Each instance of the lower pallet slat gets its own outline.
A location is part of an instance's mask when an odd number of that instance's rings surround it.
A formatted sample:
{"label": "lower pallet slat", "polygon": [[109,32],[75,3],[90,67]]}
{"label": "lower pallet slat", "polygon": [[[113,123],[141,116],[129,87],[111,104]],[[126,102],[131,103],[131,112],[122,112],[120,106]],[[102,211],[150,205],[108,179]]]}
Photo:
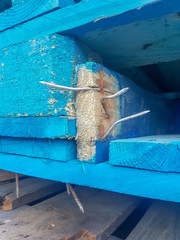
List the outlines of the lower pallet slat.
{"label": "lower pallet slat", "polygon": [[2,169],[36,177],[58,181],[70,183],[79,185],[88,186],[111,191],[145,197],[177,202],[180,202],[180,190],[177,184],[180,180],[180,173],[168,173],[123,167],[117,166],[113,166],[107,162],[96,164],[85,163],[75,160],[63,162],[57,161],[53,161],[48,159],[36,158],[0,153],[0,165]]}
{"label": "lower pallet slat", "polygon": [[64,184],[42,179],[31,178],[27,178],[29,179],[21,180],[19,183],[20,196],[18,197],[16,196],[15,187],[15,183],[7,183],[3,185],[0,186],[0,207],[1,209],[6,211],[15,209],[21,207],[26,204],[30,203],[44,197],[54,193],[62,191],[66,188]]}
{"label": "lower pallet slat", "polygon": [[179,204],[169,203],[158,201],[160,202],[154,202],[153,204],[142,219],[131,233],[127,239],[128,240],[160,240],[179,240],[180,238],[180,206]]}
{"label": "lower pallet slat", "polygon": [[50,240],[59,239],[71,239],[71,237],[82,231],[83,229],[88,231],[90,235],[95,237],[90,240],[106,240],[111,234],[131,213],[142,200],[135,197],[122,195],[120,194],[83,187],[76,187],[76,192],[85,209],[85,214],[82,214],[79,210],[72,196],[70,196],[65,192],[55,196],[31,207],[28,206],[24,209],[16,209],[13,213],[10,221],[7,221],[6,214],[2,214],[1,217],[0,231],[2,232],[1,236],[1,240],[9,239],[12,235],[14,240],[20,240],[24,238],[41,239],[46,239]]}

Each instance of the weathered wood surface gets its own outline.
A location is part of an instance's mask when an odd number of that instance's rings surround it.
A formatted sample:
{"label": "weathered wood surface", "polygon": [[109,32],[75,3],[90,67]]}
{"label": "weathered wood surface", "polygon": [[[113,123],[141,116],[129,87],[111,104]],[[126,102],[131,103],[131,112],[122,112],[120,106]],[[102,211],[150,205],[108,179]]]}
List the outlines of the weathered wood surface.
{"label": "weathered wood surface", "polygon": [[154,202],[153,204],[132,232],[127,239],[128,240],[160,240],[179,240],[180,238],[180,205],[178,204],[169,203],[165,202]]}
{"label": "weathered wood surface", "polygon": [[180,172],[180,135],[164,135],[160,136],[153,136],[138,138],[112,141],[110,145],[109,160],[110,164],[116,165],[135,168],[145,169],[158,171],[169,172]]}
{"label": "weathered wood surface", "polygon": [[[90,62],[78,66],[77,80],[78,84],[82,83],[83,81],[87,82],[95,87],[103,88],[102,92],[94,91],[89,91],[78,93],[76,99],[76,112],[77,132],[78,138],[77,142],[78,152],[78,159],[93,162],[99,162],[108,160],[109,143],[112,139],[137,137],[156,134],[165,134],[173,132],[173,123],[172,116],[171,101],[147,91],[141,88],[124,76],[110,70],[97,63]],[[101,141],[113,123],[122,118],[144,111],[145,110],[151,110],[149,114],[130,120],[122,122],[115,127],[106,138],[106,142]],[[129,87],[129,90],[125,93],[117,98],[105,100],[105,111],[101,102],[103,98],[113,94],[122,89]],[[108,118],[106,111],[108,111],[109,115]]]}
{"label": "weathered wood surface", "polygon": [[[0,170],[0,184],[7,181],[14,180],[15,180],[15,173],[2,170]],[[24,176],[22,175],[18,176],[21,178]]]}
{"label": "weathered wood surface", "polygon": [[32,139],[24,138],[17,138],[1,137],[0,140],[0,152],[2,153],[15,154],[33,157],[44,158],[50,160],[50,159],[54,160],[63,161],[73,160],[77,158],[77,154],[76,143],[74,139],[69,140],[65,139],[38,139],[30,138]]}
{"label": "weathered wood surface", "polygon": [[5,49],[1,49],[1,65],[0,70],[1,78],[1,96],[0,117],[10,117],[55,116],[75,116],[74,105],[74,95],[65,91],[61,91],[49,88],[40,84],[40,81],[54,82],[61,85],[70,86],[75,83],[72,78],[73,71],[75,66],[75,62],[87,61],[89,55],[83,56],[78,56],[79,51],[83,51],[78,44],[73,38],[55,34],[32,40],[12,46]]}
{"label": "weathered wood surface", "polygon": [[66,182],[79,185],[88,186],[111,191],[145,197],[158,199],[177,202],[180,202],[180,190],[177,186],[177,184],[180,180],[180,173],[167,173],[152,171],[128,168],[127,167],[113,166],[107,162],[103,163],[96,164],[84,163],[76,160],[63,162],[59,161],[47,161],[47,159],[36,158],[0,153],[0,163],[1,169],[16,172],[22,173],[28,175],[57,181]]}
{"label": "weathered wood surface", "polygon": [[140,200],[133,197],[92,189],[81,187],[77,187],[76,192],[80,200],[83,204],[85,209],[85,214],[82,214],[79,210],[73,198],[66,193],[63,193],[36,205],[23,210],[18,209],[9,222],[4,215],[0,215],[0,219],[2,223],[0,226],[1,236],[1,240],[10,239],[13,235],[13,240],[21,240],[25,235],[33,239],[49,239],[49,240],[65,238],[65,237],[69,238],[84,229],[88,231],[90,234],[95,235],[97,240],[99,239],[103,240],[107,239],[110,235],[128,216],[132,212],[139,202]]}
{"label": "weathered wood surface", "polygon": [[15,209],[39,199],[40,199],[51,194],[62,191],[65,189],[65,185],[63,184],[47,180],[31,178],[27,178],[29,179],[21,180],[19,183],[19,187],[20,195],[18,198],[16,195],[15,187],[15,183],[7,183],[3,185],[0,185],[0,204],[2,209],[6,211]]}
{"label": "weathered wood surface", "polygon": [[75,118],[71,119],[67,117],[26,117],[20,118],[22,117],[19,117],[15,118],[0,118],[0,135],[3,136],[12,137],[33,138],[58,138],[65,139],[71,137],[75,137],[76,135],[76,123]]}

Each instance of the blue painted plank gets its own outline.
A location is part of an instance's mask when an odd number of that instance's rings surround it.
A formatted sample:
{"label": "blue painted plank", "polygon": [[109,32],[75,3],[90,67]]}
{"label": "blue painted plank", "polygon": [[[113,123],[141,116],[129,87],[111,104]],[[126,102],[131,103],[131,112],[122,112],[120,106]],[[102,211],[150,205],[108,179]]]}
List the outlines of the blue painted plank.
{"label": "blue painted plank", "polygon": [[[78,4],[62,9],[54,11],[43,16],[32,20],[21,25],[16,28],[1,33],[0,46],[5,47],[12,44],[27,40],[35,36],[57,32],[73,35],[85,43],[91,48],[95,50],[103,56],[105,65],[114,70],[134,66],[142,66],[148,64],[170,61],[179,59],[180,48],[178,44],[179,40],[178,35],[180,24],[179,14],[180,8],[180,4],[178,0],[154,1],[126,1],[122,0],[109,2],[107,1],[91,0],[93,1],[83,1]],[[155,32],[157,34],[151,34]]]}
{"label": "blue painted plank", "polygon": [[113,165],[143,169],[158,171],[167,172],[176,172],[180,173],[180,135],[164,135],[160,136],[154,136],[138,138],[128,139],[117,140],[111,142],[110,147],[109,158],[109,162]]}
{"label": "blue painted plank", "polygon": [[117,14],[113,16],[101,18],[98,21],[94,20],[89,23],[65,31],[64,33],[73,35],[77,37],[86,44],[102,55],[105,60],[104,63],[110,68],[117,71],[117,70],[134,66],[140,66],[157,63],[170,61],[179,59],[180,48],[178,44],[179,41],[178,36],[180,25],[179,13],[180,9],[180,2],[177,0],[162,1],[155,1],[150,4],[144,6],[122,14]]}
{"label": "blue painted plank", "polygon": [[[100,71],[102,70],[103,74],[104,88],[105,89],[104,93],[99,93],[99,96],[95,102],[95,112],[92,114],[96,115],[95,120],[95,125],[91,126],[91,132],[96,132],[95,136],[90,134],[86,137],[86,141],[81,140],[83,134],[81,130],[82,125],[79,125],[78,113],[79,109],[76,110],[77,120],[78,143],[80,146],[78,149],[78,159],[96,163],[104,161],[108,161],[109,151],[109,145],[110,141],[117,139],[132,138],[160,134],[173,134],[175,129],[174,124],[172,106],[171,100],[166,99],[162,96],[159,96],[143,89],[138,86],[129,79],[98,64],[89,62],[78,66],[78,72],[87,70],[91,72],[91,77],[95,79],[100,79]],[[115,88],[109,88],[109,92],[114,93],[124,88],[129,87],[129,89],[126,93],[115,99],[110,99],[106,100],[106,108],[109,112],[110,116],[107,118],[101,104],[97,101],[111,94],[106,92],[108,88],[108,84],[111,86],[115,85]],[[141,112],[146,110],[152,110],[149,114],[120,123],[112,130],[104,142],[103,137],[114,122],[125,117]],[[83,126],[84,131],[88,133],[89,126],[84,123]],[[86,109],[84,106],[82,115],[87,115]],[[93,102],[96,96],[94,94],[93,97],[89,102]],[[90,154],[88,155],[87,149],[90,149]],[[84,98],[88,99],[84,94]],[[89,122],[87,118],[85,122]],[[82,135],[78,133],[81,131]],[[107,85],[107,79],[109,80]]]}
{"label": "blue painted plank", "polygon": [[0,154],[0,163],[1,169],[24,174],[32,176],[64,182],[68,182],[74,184],[93,187],[106,190],[127,194],[144,197],[159,199],[169,201],[180,202],[180,190],[177,184],[180,180],[180,174],[176,173],[167,173],[134,169],[123,167],[112,166],[111,164],[107,163],[94,164],[84,163],[77,161],[66,161],[68,162],[53,161],[45,159],[27,157],[8,154]]}
{"label": "blue painted plank", "polygon": [[0,118],[0,136],[16,137],[29,138],[59,138],[63,139],[76,136],[76,120],[74,119],[69,119],[65,117],[25,117],[21,118]]}
{"label": "blue painted plank", "polygon": [[[52,0],[54,1],[51,0],[50,2],[49,0],[49,6],[51,3],[52,2],[59,4],[56,6],[64,7],[66,6],[75,4],[74,0],[57,0],[59,1],[55,0],[56,1]],[[27,2],[27,5],[28,3],[30,7],[33,5],[30,5],[30,0],[12,0],[12,5],[14,6]],[[31,0],[32,3],[36,2],[37,5],[39,5],[42,3],[37,1],[37,0]]]}
{"label": "blue painted plank", "polygon": [[76,150],[76,144],[75,140],[50,139],[38,139],[30,138],[32,139],[19,138],[1,137],[0,140],[0,152],[3,153],[19,155],[27,156],[35,158],[39,158],[50,159],[60,161],[67,161],[71,160],[76,159],[77,155]]}
{"label": "blue painted plank", "polygon": [[1,93],[0,97],[1,101],[0,110],[0,117],[8,117],[57,116],[75,116],[74,101],[74,93],[65,91],[61,91],[46,87],[39,83],[40,81],[53,82],[57,84],[68,86],[76,86],[76,82],[73,76],[75,70],[76,64],[87,62],[89,58],[98,60],[98,57],[91,51],[73,38],[66,36],[62,36],[58,34],[49,35],[5,48],[0,50],[0,82],[1,80],[0,89]]}
{"label": "blue painted plank", "polygon": [[5,11],[0,14],[0,31],[1,31],[14,26],[18,24],[26,21],[38,16],[54,10],[58,8],[60,8],[59,0],[25,0],[27,1],[14,0],[12,3],[13,7]]}
{"label": "blue painted plank", "polygon": [[5,11],[0,14],[0,31],[13,27],[19,24],[37,17],[48,13],[49,12],[71,5],[75,4],[74,0],[12,0],[12,5],[13,7]]}
{"label": "blue painted plank", "polygon": [[60,9],[47,14],[41,17],[33,19],[32,21],[26,22],[24,24],[0,33],[0,47],[6,47],[13,44],[28,40],[34,37],[41,36],[48,34],[52,34],[52,33],[65,31],[83,25],[92,21],[100,19],[102,17],[110,16],[122,13],[151,2],[151,0],[140,0],[136,1],[128,0],[130,1],[124,0],[104,1],[96,0],[86,1],[86,0],[72,6],[68,6],[65,8]]}

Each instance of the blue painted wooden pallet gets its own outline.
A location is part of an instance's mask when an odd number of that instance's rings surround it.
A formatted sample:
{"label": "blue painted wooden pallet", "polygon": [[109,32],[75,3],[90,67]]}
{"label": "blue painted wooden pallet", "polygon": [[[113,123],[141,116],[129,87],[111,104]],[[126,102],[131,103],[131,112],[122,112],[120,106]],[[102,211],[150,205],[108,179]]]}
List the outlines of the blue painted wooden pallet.
{"label": "blue painted wooden pallet", "polygon": [[25,174],[42,178],[65,182],[73,183],[78,185],[89,186],[96,188],[103,189],[116,192],[145,197],[159,199],[169,201],[180,202],[180,190],[178,186],[180,179],[180,174],[176,173],[167,173],[135,169],[117,166],[113,166],[107,162],[105,163],[93,164],[80,162],[76,160],[66,162],[54,161],[46,159],[28,157],[9,154],[4,154],[0,153],[0,164],[1,168],[11,171]]}
{"label": "blue painted wooden pallet", "polygon": [[152,170],[166,172],[180,172],[180,135],[176,135],[172,136],[165,135],[163,136],[154,136],[138,138],[128,139],[124,139],[120,140],[112,141],[110,145],[109,162],[113,165],[117,165],[122,166],[143,169]]}
{"label": "blue painted wooden pallet", "polygon": [[6,47],[13,44],[28,40],[34,37],[40,36],[57,32],[76,36],[82,41],[102,55],[107,66],[115,70],[129,66],[139,66],[161,62],[170,61],[179,59],[178,31],[179,31],[180,22],[179,18],[180,4],[178,0],[154,1],[149,0],[139,1],[127,1],[123,0],[113,1],[102,1],[98,0],[86,1],[84,0],[77,4],[60,9],[47,14],[27,22],[19,26],[0,33],[0,47]]}

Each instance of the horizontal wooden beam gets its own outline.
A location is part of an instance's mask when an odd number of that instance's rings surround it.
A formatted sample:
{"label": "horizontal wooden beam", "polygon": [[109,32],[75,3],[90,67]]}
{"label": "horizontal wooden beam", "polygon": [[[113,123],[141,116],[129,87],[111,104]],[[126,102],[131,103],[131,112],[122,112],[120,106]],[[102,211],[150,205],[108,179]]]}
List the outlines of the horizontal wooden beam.
{"label": "horizontal wooden beam", "polygon": [[64,1],[55,0],[12,0],[12,7],[5,11],[0,15],[0,31],[4,31],[4,30],[15,26],[26,21],[32,20],[32,19],[43,15],[66,6],[75,4],[74,0],[62,0]]}
{"label": "horizontal wooden beam", "polygon": [[66,117],[19,117],[16,118],[0,118],[0,135],[3,136],[12,137],[33,138],[59,138],[64,139],[70,137],[75,137],[76,135],[76,120],[74,119],[70,119]]}
{"label": "horizontal wooden beam", "polygon": [[29,179],[21,180],[19,183],[20,196],[18,198],[16,195],[15,187],[15,183],[7,183],[3,185],[0,186],[0,207],[4,210],[6,211],[15,209],[24,206],[24,205],[40,199],[45,197],[51,194],[63,191],[65,190],[65,185],[60,183],[55,182],[42,179],[31,178],[27,178]]}
{"label": "horizontal wooden beam", "polygon": [[[143,2],[139,0],[134,2],[130,0],[128,2],[125,0],[99,1],[101,0],[93,0],[89,1],[81,1],[80,3],[57,10],[32,20],[24,23],[16,27],[5,31],[0,33],[0,48],[6,47],[13,44],[29,40],[38,36],[42,36],[48,34],[65,31],[71,29],[84,25],[92,21],[97,20],[102,17],[110,16],[115,14],[122,13],[128,11],[137,7],[141,7],[144,4],[149,3],[153,0],[143,0]],[[41,29],[41,31],[38,30]]]}
{"label": "horizontal wooden beam", "polygon": [[151,170],[157,171],[168,172],[176,172],[180,173],[180,135],[164,135],[160,136],[153,136],[138,138],[120,140],[112,141],[110,145],[109,162],[114,165]]}
{"label": "horizontal wooden beam", "polygon": [[38,139],[30,138],[32,139],[22,138],[17,138],[1,137],[0,140],[0,152],[3,153],[22,155],[26,156],[43,158],[47,159],[51,159],[59,161],[67,161],[76,159],[77,157],[76,143],[74,139],[69,140],[65,139]]}
{"label": "horizontal wooden beam", "polygon": [[176,184],[180,181],[180,173],[167,173],[152,171],[128,168],[124,167],[117,166],[113,166],[107,162],[97,164],[83,163],[76,160],[74,161],[61,162],[59,161],[47,161],[46,159],[36,158],[27,157],[8,154],[0,154],[0,165],[2,169],[42,178],[71,183],[79,185],[87,186],[127,194],[144,197],[150,198],[154,198],[169,201],[180,202],[180,191]]}
{"label": "horizontal wooden beam", "polygon": [[[162,62],[166,62],[179,59],[179,55],[180,49],[178,44],[179,40],[178,35],[178,31],[180,24],[179,14],[180,8],[180,4],[178,0],[158,1],[138,1],[134,2],[121,0],[117,1],[106,2],[97,0],[91,1],[83,1],[78,4],[54,11],[40,17],[24,23],[17,27],[0,33],[0,47],[6,47],[13,44],[28,40],[35,37],[56,32],[75,36],[103,56],[105,65],[116,71],[126,67],[139,66]],[[151,3],[144,6],[142,6],[147,3]],[[157,34],[151,34],[155,32]]]}

